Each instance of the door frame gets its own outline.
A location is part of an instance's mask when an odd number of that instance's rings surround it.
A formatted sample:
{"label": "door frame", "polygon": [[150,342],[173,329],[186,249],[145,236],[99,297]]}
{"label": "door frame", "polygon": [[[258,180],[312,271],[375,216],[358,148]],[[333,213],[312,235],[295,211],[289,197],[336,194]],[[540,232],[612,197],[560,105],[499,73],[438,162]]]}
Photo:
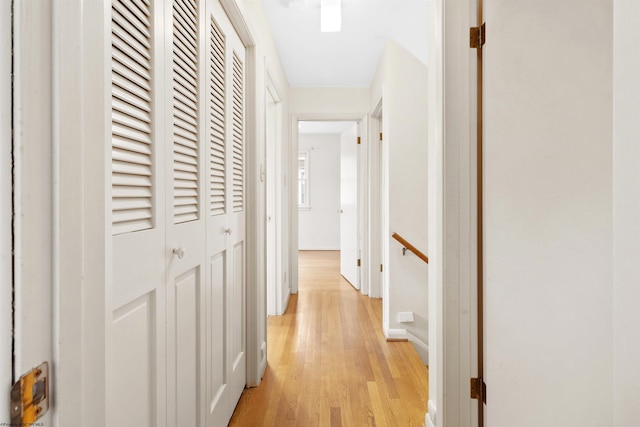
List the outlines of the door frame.
{"label": "door frame", "polygon": [[266,305],[266,256],[265,251],[266,241],[265,212],[265,187],[261,177],[264,156],[264,130],[259,129],[260,118],[264,116],[264,103],[257,90],[260,62],[258,58],[253,29],[245,18],[247,14],[243,5],[237,0],[219,0],[246,49],[245,71],[246,75],[246,119],[245,138],[246,156],[245,166],[247,199],[246,220],[246,318],[247,386],[251,387],[259,385],[266,368],[266,336],[259,332],[265,328],[266,319],[262,314]]}
{"label": "door frame", "polygon": [[[369,161],[369,180],[370,184],[369,199],[369,207],[370,217],[369,230],[370,246],[368,271],[370,276],[370,282],[369,297],[382,298],[382,307],[383,325],[388,323],[388,311],[386,305],[388,301],[388,294],[385,295],[385,283],[388,283],[388,270],[380,272],[380,266],[387,264],[388,254],[388,237],[385,242],[384,221],[388,217],[388,206],[385,207],[382,184],[388,181],[387,168],[384,167],[384,161],[383,146],[380,142],[379,134],[384,127],[383,123],[384,117],[383,112],[384,108],[385,88],[383,84],[382,93],[376,101],[370,115]],[[385,209],[386,215],[382,214]]]}
{"label": "door frame", "polygon": [[[290,293],[285,298],[283,294],[284,288],[283,271],[284,269],[282,247],[283,236],[282,231],[283,226],[282,213],[283,196],[282,175],[283,168],[282,147],[282,98],[265,62],[265,154],[266,176],[265,181],[267,185],[266,198],[274,196],[275,228],[274,242],[275,250],[275,289],[270,291],[267,286],[267,292],[275,292],[275,315],[282,315],[286,310]],[[269,155],[269,126],[273,126],[272,130],[275,157],[273,161],[274,167],[271,173],[268,166],[270,162]],[[269,97],[273,100],[274,104],[273,116],[270,123],[266,111],[268,107]],[[268,191],[269,175],[275,181],[275,192],[271,196]],[[267,232],[266,243],[270,248],[269,236]],[[266,267],[267,271],[270,267],[267,263]]]}
{"label": "door frame", "polygon": [[13,285],[12,264],[12,251],[13,247],[12,226],[13,203],[12,198],[12,184],[13,178],[11,170],[12,158],[12,94],[12,2],[5,1],[0,3],[0,325],[4,325],[0,330],[0,377],[2,381],[0,385],[0,402],[6,402],[0,406],[0,422],[9,422],[10,418],[8,405],[11,386],[14,380],[12,362],[13,344],[12,337],[13,327],[12,306],[12,289]]}
{"label": "door frame", "polygon": [[469,47],[469,28],[477,25],[477,0],[435,0],[428,5],[429,47],[429,100],[428,116],[429,132],[429,241],[428,250],[430,254],[429,275],[429,326],[430,368],[428,413],[425,418],[425,426],[445,425],[478,426],[478,403],[469,396],[470,378],[477,376],[476,281],[476,168],[475,164],[476,128],[476,52]]}
{"label": "door frame", "polygon": [[[291,294],[298,294],[298,270],[299,224],[297,186],[293,184],[297,177],[297,162],[299,147],[299,136],[298,121],[351,121],[358,122],[358,131],[362,142],[359,157],[362,162],[359,167],[367,169],[368,161],[367,153],[369,128],[369,115],[361,113],[295,113],[291,115],[291,134],[290,169],[289,174],[291,178],[290,211],[290,231],[289,248],[291,256],[290,262]],[[366,232],[362,241],[358,243],[362,256],[361,272],[367,271],[368,267],[369,247],[367,243]],[[365,204],[358,214],[358,230],[367,230],[369,221],[368,208]],[[366,181],[359,183],[359,190],[368,195],[369,185]],[[362,275],[362,283],[366,283],[366,276]],[[365,294],[363,285],[359,290]],[[359,172],[359,181],[362,176]]]}

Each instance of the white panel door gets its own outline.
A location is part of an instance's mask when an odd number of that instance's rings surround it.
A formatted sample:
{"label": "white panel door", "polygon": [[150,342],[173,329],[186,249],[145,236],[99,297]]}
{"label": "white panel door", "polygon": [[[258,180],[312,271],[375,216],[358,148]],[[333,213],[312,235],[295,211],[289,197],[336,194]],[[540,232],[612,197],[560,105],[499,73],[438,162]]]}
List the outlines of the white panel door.
{"label": "white panel door", "polygon": [[205,306],[204,289],[206,265],[205,248],[206,221],[205,210],[206,187],[205,162],[204,105],[206,80],[201,78],[206,69],[204,54],[204,5],[196,0],[172,0],[167,4],[164,27],[173,31],[166,31],[165,48],[166,114],[166,212],[167,284],[167,417],[169,426],[204,426],[205,356]]}
{"label": "white panel door", "polygon": [[356,289],[360,288],[358,273],[359,269],[357,264],[358,256],[358,165],[357,124],[354,123],[350,128],[341,135],[340,178],[340,198],[341,202],[340,217],[340,245],[341,273]]}
{"label": "white panel door", "polygon": [[107,425],[130,426],[166,426],[165,402],[166,378],[166,312],[165,269],[167,254],[165,243],[165,112],[162,107],[165,103],[163,84],[164,42],[161,29],[163,25],[163,2],[158,0],[113,0],[111,10],[111,57],[112,83],[111,87],[112,199],[113,266],[111,287],[107,291],[107,304],[111,315],[107,320]]}
{"label": "white panel door", "polygon": [[244,47],[219,2],[190,0],[113,0],[111,9],[112,133],[113,280],[107,296],[111,314],[108,324],[108,425],[139,426],[226,426],[246,382],[245,327],[245,230]]}
{"label": "white panel door", "polygon": [[206,319],[207,341],[206,364],[206,392],[207,426],[226,426],[246,383],[245,328],[245,246],[244,99],[244,47],[220,4],[214,0],[207,1],[206,21],[207,31],[207,177],[208,188],[206,250]]}

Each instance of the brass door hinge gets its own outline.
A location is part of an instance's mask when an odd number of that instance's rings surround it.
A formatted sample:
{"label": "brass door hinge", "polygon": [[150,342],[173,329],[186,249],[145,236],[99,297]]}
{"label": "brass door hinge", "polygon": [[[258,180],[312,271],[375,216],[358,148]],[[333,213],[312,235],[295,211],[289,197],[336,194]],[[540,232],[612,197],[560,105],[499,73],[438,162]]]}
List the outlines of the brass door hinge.
{"label": "brass door hinge", "polygon": [[481,48],[484,46],[486,39],[486,27],[484,22],[480,27],[470,27],[470,48]]}
{"label": "brass door hinge", "polygon": [[32,425],[48,411],[49,407],[49,375],[48,362],[44,362],[24,375],[12,386],[11,393],[11,425],[21,426]]}
{"label": "brass door hinge", "polygon": [[482,402],[486,404],[486,385],[482,378],[471,378],[470,383],[470,394],[472,399],[482,400]]}
{"label": "brass door hinge", "polygon": [[379,135],[379,140],[382,141],[383,139],[383,134],[381,131]]}
{"label": "brass door hinge", "polygon": [[380,272],[383,272],[383,266],[384,265],[380,264]]}
{"label": "brass door hinge", "polygon": [[360,267],[361,265],[361,259],[357,259],[357,267]]}
{"label": "brass door hinge", "polygon": [[358,136],[357,139],[357,144],[360,145],[361,143],[361,137]]}

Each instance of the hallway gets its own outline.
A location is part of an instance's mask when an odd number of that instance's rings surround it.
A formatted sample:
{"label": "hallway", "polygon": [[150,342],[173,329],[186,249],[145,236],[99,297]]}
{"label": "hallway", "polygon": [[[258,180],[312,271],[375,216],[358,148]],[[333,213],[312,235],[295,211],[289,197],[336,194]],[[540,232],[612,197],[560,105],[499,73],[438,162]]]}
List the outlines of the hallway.
{"label": "hallway", "polygon": [[268,318],[268,366],[262,383],[259,387],[245,390],[229,425],[238,426],[422,426],[428,399],[428,371],[410,342],[386,342],[381,329],[381,300],[368,298],[357,291],[341,277],[339,266],[340,253],[336,251],[302,251],[300,255],[300,271],[299,294],[292,296],[285,315]]}

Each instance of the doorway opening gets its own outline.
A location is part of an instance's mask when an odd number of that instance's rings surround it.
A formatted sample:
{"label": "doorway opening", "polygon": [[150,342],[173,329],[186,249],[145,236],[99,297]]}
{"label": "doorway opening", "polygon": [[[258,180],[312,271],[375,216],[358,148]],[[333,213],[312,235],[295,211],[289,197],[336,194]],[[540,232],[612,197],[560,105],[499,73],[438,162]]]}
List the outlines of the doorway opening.
{"label": "doorway opening", "polygon": [[362,281],[360,271],[362,252],[363,219],[361,201],[362,185],[359,173],[364,162],[360,154],[358,140],[360,124],[356,121],[346,120],[342,121],[298,121],[297,181],[298,225],[298,247],[300,251],[339,251],[340,272],[344,279],[356,289],[360,290]]}

